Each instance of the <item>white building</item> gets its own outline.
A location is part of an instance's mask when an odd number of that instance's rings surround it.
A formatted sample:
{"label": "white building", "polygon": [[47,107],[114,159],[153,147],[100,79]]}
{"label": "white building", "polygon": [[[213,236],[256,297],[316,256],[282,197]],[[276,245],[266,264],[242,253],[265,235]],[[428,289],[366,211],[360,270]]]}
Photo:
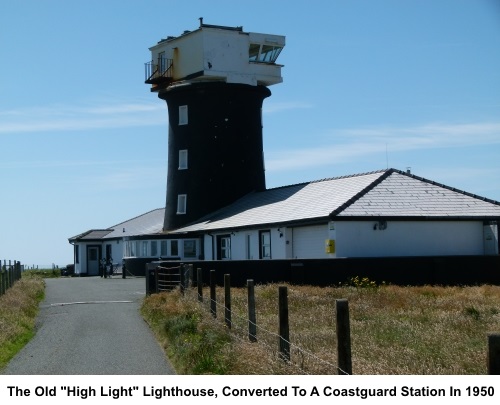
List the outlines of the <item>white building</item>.
{"label": "white building", "polygon": [[328,179],[270,189],[249,194],[235,202],[191,224],[169,232],[162,232],[164,209],[158,209],[104,230],[92,230],[71,238],[69,242],[75,245],[75,274],[96,274],[95,257],[105,257],[109,251],[116,263],[127,257],[160,258],[177,258],[183,260],[255,260],[362,257],[474,255],[495,255],[499,254],[498,229],[497,224],[500,219],[500,203],[442,185],[420,177],[393,169]]}

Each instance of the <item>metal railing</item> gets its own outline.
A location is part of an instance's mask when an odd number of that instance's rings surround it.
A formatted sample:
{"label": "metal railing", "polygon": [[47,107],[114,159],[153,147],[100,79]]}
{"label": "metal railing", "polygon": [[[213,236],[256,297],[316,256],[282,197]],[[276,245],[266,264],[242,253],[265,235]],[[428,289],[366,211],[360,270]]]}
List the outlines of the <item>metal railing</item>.
{"label": "metal railing", "polygon": [[166,58],[158,58],[155,62],[155,60],[145,63],[145,82],[151,84],[155,84],[164,82],[172,80],[173,70],[173,60]]}

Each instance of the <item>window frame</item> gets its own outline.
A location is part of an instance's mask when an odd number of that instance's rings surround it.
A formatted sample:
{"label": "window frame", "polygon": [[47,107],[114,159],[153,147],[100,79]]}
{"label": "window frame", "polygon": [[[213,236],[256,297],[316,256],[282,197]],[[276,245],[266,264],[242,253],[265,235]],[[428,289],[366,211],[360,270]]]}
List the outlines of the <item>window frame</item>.
{"label": "window frame", "polygon": [[[271,231],[269,230],[261,230],[263,231],[259,231],[259,258],[262,259],[269,260],[267,259],[272,259],[272,250],[271,235]],[[266,236],[270,239],[268,243],[264,243],[264,237],[267,237]],[[266,250],[268,250],[268,254],[267,255]]]}
{"label": "window frame", "polygon": [[179,194],[177,200],[177,209],[176,214],[179,215],[183,215],[187,213],[187,194]]}
{"label": "window frame", "polygon": [[179,111],[178,124],[179,126],[184,125],[188,125],[188,106],[186,105],[180,105],[179,108],[178,113]]}
{"label": "window frame", "polygon": [[181,149],[183,150],[179,150],[178,161],[178,170],[184,170],[188,169],[188,150],[186,149]]}

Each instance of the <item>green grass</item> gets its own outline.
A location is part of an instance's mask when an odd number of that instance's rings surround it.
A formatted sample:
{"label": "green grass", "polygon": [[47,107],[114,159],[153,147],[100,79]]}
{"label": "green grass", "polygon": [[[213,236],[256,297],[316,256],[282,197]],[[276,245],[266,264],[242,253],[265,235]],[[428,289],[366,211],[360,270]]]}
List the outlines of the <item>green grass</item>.
{"label": "green grass", "polygon": [[35,328],[35,319],[38,313],[38,304],[44,297],[44,282],[40,277],[24,278],[15,283],[12,288],[8,289],[4,295],[0,296],[0,370],[4,368],[8,363],[29,341],[33,337]]}
{"label": "green grass", "polygon": [[26,270],[22,273],[22,277],[25,278],[57,278],[61,276],[61,270],[56,268],[57,269],[36,269]]}
{"label": "green grass", "polygon": [[209,318],[205,316],[204,310],[192,301],[182,299],[179,292],[173,292],[168,294],[156,294],[146,297],[141,309],[143,315],[153,329],[178,373],[189,374],[226,374],[228,370],[226,362],[228,356],[223,352],[230,341],[230,337],[226,330],[212,327],[209,322]]}

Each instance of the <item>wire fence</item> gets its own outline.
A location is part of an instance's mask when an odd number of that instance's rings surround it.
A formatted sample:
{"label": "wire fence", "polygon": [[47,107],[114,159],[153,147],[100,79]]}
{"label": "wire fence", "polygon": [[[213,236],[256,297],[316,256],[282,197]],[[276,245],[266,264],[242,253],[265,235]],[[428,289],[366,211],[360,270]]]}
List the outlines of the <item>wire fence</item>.
{"label": "wire fence", "polygon": [[4,260],[0,260],[1,267],[0,270],[0,296],[4,294],[7,290],[13,286],[15,282],[21,278],[23,267],[19,261]]}
{"label": "wire fence", "polygon": [[[155,266],[151,276],[152,293],[167,291],[179,288],[186,299],[196,301],[208,312],[212,314],[213,322],[222,322],[233,338],[241,344],[252,344],[260,347],[266,361],[272,364],[273,369],[286,369],[287,374],[352,374],[351,367],[341,367],[342,363],[337,361],[342,355],[333,355],[331,359],[327,360],[304,348],[299,341],[294,342],[290,339],[287,303],[287,286],[280,287],[282,297],[279,303],[279,322],[278,333],[272,331],[256,321],[254,287],[252,279],[247,281],[248,299],[246,303],[240,299],[235,302],[231,298],[230,276],[226,275],[223,291],[215,285],[214,271],[211,271],[211,280],[208,287],[203,285],[201,274],[196,274],[196,286],[193,285],[194,276],[193,265],[182,265],[169,267]],[[345,336],[349,341],[347,355],[350,359],[350,336]],[[205,299],[206,294],[209,298]]]}
{"label": "wire fence", "polygon": [[[336,299],[334,311],[335,321],[336,350],[326,350],[327,358],[304,348],[299,335],[291,334],[296,337],[296,341],[291,340],[288,316],[288,295],[286,286],[279,286],[278,319],[278,333],[271,331],[268,323],[266,328],[256,321],[255,306],[256,308],[253,280],[247,280],[247,300],[233,300],[231,294],[230,276],[225,274],[223,288],[215,284],[215,271],[211,269],[209,286],[203,285],[201,269],[197,269],[196,278],[194,278],[193,265],[181,265],[175,267],[159,268],[155,271],[156,282],[161,284],[161,277],[171,277],[176,279],[167,286],[156,286],[156,292],[170,290],[179,287],[185,298],[198,302],[211,316],[213,322],[223,323],[233,338],[242,344],[258,345],[263,355],[262,361],[272,362],[274,369],[284,369],[287,374],[330,374],[347,375],[352,374],[351,343],[348,301],[344,299]],[[500,374],[500,333],[489,333],[488,340],[487,365],[489,374]],[[196,288],[192,283],[196,280]],[[320,325],[311,325],[312,328]]]}

